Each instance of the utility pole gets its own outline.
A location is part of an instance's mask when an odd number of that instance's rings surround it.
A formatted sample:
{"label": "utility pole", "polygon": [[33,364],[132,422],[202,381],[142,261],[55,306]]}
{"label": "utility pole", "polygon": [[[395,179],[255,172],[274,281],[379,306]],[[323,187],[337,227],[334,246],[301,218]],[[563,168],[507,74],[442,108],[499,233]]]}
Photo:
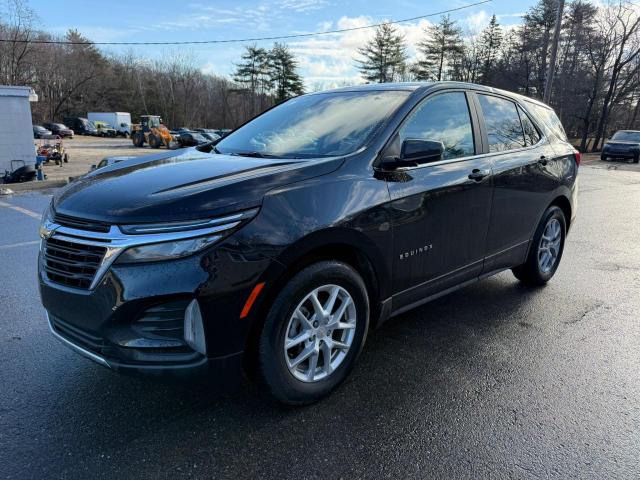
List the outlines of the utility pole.
{"label": "utility pole", "polygon": [[562,24],[563,11],[564,7],[564,0],[558,0],[557,11],[551,51],[550,57],[550,61],[548,66],[543,100],[545,103],[549,103],[551,95],[552,86],[556,63],[557,52]]}

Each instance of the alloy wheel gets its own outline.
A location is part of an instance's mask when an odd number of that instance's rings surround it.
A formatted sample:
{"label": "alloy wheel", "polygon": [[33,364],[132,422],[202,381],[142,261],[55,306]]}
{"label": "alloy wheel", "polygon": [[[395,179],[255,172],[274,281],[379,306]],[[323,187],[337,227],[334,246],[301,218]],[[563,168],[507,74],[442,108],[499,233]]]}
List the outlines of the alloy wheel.
{"label": "alloy wheel", "polygon": [[345,288],[331,284],[318,287],[308,293],[298,305],[291,316],[285,331],[284,348],[284,358],[289,371],[295,378],[304,382],[317,382],[330,376],[343,362],[354,340],[357,319],[355,303]]}
{"label": "alloy wheel", "polygon": [[559,255],[562,237],[562,228],[559,220],[553,217],[546,225],[538,247],[538,264],[541,271],[546,274],[546,273],[550,272],[556,263]]}

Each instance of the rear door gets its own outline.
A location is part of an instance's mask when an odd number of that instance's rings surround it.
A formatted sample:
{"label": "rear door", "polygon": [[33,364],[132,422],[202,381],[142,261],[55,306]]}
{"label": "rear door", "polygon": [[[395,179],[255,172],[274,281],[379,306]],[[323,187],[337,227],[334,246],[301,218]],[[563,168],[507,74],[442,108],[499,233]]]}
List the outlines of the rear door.
{"label": "rear door", "polygon": [[490,159],[476,156],[480,146],[474,106],[469,100],[465,91],[458,90],[434,93],[417,105],[404,121],[394,140],[399,146],[404,139],[438,140],[444,144],[445,151],[441,160],[398,169],[386,176],[391,199],[389,206],[390,216],[393,220],[394,248],[394,292],[393,307],[395,311],[421,302],[428,296],[478,276],[482,269],[492,196]]}
{"label": "rear door", "polygon": [[558,185],[556,176],[553,172],[553,160],[555,155],[550,143],[532,121],[530,116],[514,101],[506,97],[478,92],[475,96],[477,100],[478,110],[481,115],[480,122],[485,148],[492,163],[494,188],[492,209],[486,243],[487,253],[483,273],[488,273],[517,265],[523,262],[528,249],[528,244],[542,212],[551,201],[550,197]]}

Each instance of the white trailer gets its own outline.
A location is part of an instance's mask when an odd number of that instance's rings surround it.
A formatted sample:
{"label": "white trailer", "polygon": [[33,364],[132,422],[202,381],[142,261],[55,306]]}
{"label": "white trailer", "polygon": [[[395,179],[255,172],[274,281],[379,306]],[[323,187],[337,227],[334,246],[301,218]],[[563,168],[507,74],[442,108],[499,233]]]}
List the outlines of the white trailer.
{"label": "white trailer", "polygon": [[131,115],[127,112],[89,112],[87,119],[93,122],[98,121],[105,122],[111,125],[119,133],[117,134],[125,136],[131,134]]}
{"label": "white trailer", "polygon": [[[18,160],[21,167],[23,162],[27,165],[35,165],[35,159],[36,155],[33,135],[32,120],[30,102],[35,102],[38,98],[33,89],[29,87],[15,86],[0,86],[0,177],[7,170],[12,170],[12,161]],[[19,166],[14,161],[14,166]]]}

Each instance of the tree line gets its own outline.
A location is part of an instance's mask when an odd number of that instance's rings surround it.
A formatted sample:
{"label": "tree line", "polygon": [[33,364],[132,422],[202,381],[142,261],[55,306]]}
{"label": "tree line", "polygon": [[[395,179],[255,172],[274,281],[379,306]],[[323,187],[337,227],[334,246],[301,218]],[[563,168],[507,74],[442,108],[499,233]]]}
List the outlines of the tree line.
{"label": "tree line", "polygon": [[[303,82],[297,71],[297,62],[286,45],[276,43],[271,50],[254,47],[248,47],[236,69],[236,74],[232,79],[202,72],[196,60],[188,51],[170,52],[155,60],[149,60],[144,57],[153,46],[139,46],[121,55],[107,55],[77,31],[71,30],[62,36],[56,36],[37,28],[38,18],[25,0],[7,0],[5,12],[0,17],[0,38],[10,40],[0,43],[0,84],[32,86],[40,98],[32,106],[33,122],[60,121],[66,116],[85,116],[90,111],[128,111],[135,120],[142,114],[157,114],[171,127],[233,128],[243,123],[261,111],[280,101],[303,92]],[[254,77],[248,61],[256,60],[259,74]],[[58,41],[71,42],[61,44],[29,43],[35,41]]]}
{"label": "tree line", "polygon": [[[0,38],[10,40],[0,43],[0,84],[33,86],[40,100],[32,105],[34,122],[59,121],[65,116],[84,116],[89,111],[129,111],[134,119],[143,114],[159,114],[170,127],[233,128],[275,104],[305,91],[295,56],[286,45],[277,43],[268,49],[254,45],[246,46],[231,77],[203,73],[193,55],[184,50],[163,55],[153,61],[145,58],[153,47],[140,46],[120,55],[107,55],[78,32],[70,29],[62,38],[37,28],[38,19],[25,0],[5,0],[8,7],[0,18]],[[545,87],[557,9],[557,0],[539,0],[526,12],[520,25],[503,28],[494,14],[486,28],[478,32],[464,32],[457,22],[447,15],[425,29],[421,40],[415,45],[416,55],[409,59],[407,42],[394,24],[384,24],[376,28],[373,38],[360,48],[354,61],[366,83],[420,80],[455,80],[486,84],[541,99]],[[580,0],[573,0],[565,6],[550,102],[560,117],[569,135],[583,151],[599,149],[609,133],[622,128],[640,129],[640,18],[637,7],[626,0],[603,4]],[[31,43],[63,39],[73,43],[59,44]]]}
{"label": "tree line", "polygon": [[[494,14],[485,30],[464,34],[458,23],[447,16],[425,29],[423,38],[416,46],[417,58],[408,60],[406,41],[394,25],[385,24],[378,27],[372,40],[360,49],[356,63],[363,78],[369,82],[384,82],[418,80],[449,80],[479,83],[521,93],[529,97],[542,98],[546,82],[558,2],[554,0],[540,0],[524,14],[522,25],[506,29],[502,27]],[[559,115],[568,134],[583,151],[600,149],[606,137],[617,129],[640,129],[640,15],[632,3],[623,1],[601,5],[581,0],[574,0],[565,7],[562,20],[556,67],[551,88],[550,104]]]}

